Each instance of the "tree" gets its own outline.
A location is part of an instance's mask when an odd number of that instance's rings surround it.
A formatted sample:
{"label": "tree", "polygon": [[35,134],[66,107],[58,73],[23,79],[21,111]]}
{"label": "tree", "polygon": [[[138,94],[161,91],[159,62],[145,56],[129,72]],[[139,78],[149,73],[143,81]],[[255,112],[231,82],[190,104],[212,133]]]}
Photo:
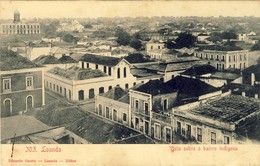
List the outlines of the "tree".
{"label": "tree", "polygon": [[126,57],[124,58],[130,63],[140,63],[153,61],[149,59],[144,56],[143,54],[139,53],[131,53]]}
{"label": "tree", "polygon": [[253,51],[260,50],[260,44],[258,43],[256,44],[251,47],[251,51]]}
{"label": "tree", "polygon": [[76,41],[76,39],[73,35],[69,34],[65,34],[67,35],[64,35],[62,39],[63,39],[63,41],[70,43],[72,43]]}
{"label": "tree", "polygon": [[174,49],[175,47],[175,41],[173,40],[167,40],[166,43],[166,48],[170,49]]}
{"label": "tree", "polygon": [[220,33],[214,32],[216,33],[211,33],[209,38],[207,38],[207,40],[212,41],[214,43],[216,43],[222,41],[222,38],[221,33]]}
{"label": "tree", "polygon": [[180,33],[176,39],[175,41],[175,45],[174,47],[178,49],[185,47],[189,48],[195,45],[195,43],[197,40],[197,38],[191,34],[186,32],[182,33]]}
{"label": "tree", "polygon": [[230,39],[236,39],[237,37],[237,35],[234,31],[230,30],[231,31],[227,31],[222,33],[222,38],[224,39],[228,39],[226,40],[230,41]]}
{"label": "tree", "polygon": [[84,24],[84,28],[88,29],[92,29],[93,28],[91,24],[86,24],[85,26]]}
{"label": "tree", "polygon": [[118,40],[116,40],[119,45],[123,45],[125,46],[130,44],[131,38],[130,34],[127,33],[124,29],[120,28],[119,27],[116,31],[115,37],[116,35],[117,39]]}
{"label": "tree", "polygon": [[130,46],[135,49],[138,50],[140,50],[142,46],[142,42],[139,40],[134,38],[134,40],[133,38],[130,42]]}

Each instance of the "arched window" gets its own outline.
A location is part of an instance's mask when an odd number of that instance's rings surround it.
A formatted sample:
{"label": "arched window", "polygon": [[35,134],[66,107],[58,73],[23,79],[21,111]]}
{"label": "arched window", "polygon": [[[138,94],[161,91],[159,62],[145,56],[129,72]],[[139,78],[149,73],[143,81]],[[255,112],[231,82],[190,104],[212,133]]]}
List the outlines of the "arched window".
{"label": "arched window", "polygon": [[117,78],[120,78],[120,68],[118,68],[117,73]]}
{"label": "arched window", "polygon": [[89,99],[91,99],[95,97],[94,89],[92,88],[93,89],[89,89]]}
{"label": "arched window", "polygon": [[124,66],[124,78],[128,77],[127,76],[126,66],[125,68]]}
{"label": "arched window", "polygon": [[31,95],[30,95],[26,97],[26,110],[32,109],[34,106],[33,96]]}
{"label": "arched window", "polygon": [[84,100],[84,90],[80,90],[78,93],[78,96],[80,101],[83,100]]}
{"label": "arched window", "polygon": [[110,112],[109,107],[106,107],[106,118],[108,118],[109,120]]}
{"label": "arched window", "polygon": [[12,100],[10,98],[7,98],[3,101],[4,109],[2,113],[1,112],[2,116],[3,117],[4,117],[12,115]]}
{"label": "arched window", "polygon": [[125,88],[126,90],[130,87],[129,86],[128,84],[125,84]]}
{"label": "arched window", "polygon": [[99,90],[99,94],[105,93],[104,92],[104,87],[100,87]]}
{"label": "arched window", "polygon": [[103,105],[99,104],[98,109],[98,114],[101,115],[102,115],[102,106]]}

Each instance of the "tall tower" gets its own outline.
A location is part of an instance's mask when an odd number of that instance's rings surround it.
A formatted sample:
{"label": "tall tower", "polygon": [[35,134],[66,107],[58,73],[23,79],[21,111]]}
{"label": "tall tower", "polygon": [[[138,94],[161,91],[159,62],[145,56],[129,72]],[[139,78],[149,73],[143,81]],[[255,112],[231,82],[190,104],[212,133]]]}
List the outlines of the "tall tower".
{"label": "tall tower", "polygon": [[16,23],[20,22],[20,13],[17,9],[14,13],[14,18],[13,22]]}

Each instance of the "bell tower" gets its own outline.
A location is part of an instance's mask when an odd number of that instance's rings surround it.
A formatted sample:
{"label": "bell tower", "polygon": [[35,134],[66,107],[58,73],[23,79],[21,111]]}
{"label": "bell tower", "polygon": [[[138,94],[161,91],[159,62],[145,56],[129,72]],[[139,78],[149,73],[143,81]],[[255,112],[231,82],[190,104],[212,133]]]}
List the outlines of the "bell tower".
{"label": "bell tower", "polygon": [[19,23],[20,21],[20,13],[17,9],[14,13],[14,18],[13,22],[15,23]]}

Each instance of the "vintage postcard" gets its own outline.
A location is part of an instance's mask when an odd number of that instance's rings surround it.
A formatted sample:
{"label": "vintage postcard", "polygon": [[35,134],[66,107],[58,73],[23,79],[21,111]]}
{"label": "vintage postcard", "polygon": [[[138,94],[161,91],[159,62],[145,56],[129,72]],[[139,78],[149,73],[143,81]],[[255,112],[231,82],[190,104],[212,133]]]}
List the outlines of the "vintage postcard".
{"label": "vintage postcard", "polygon": [[0,1],[0,65],[1,165],[23,166],[68,165],[90,166],[175,165],[197,165],[201,166],[224,165],[260,165],[260,2],[256,1],[13,1]]}

